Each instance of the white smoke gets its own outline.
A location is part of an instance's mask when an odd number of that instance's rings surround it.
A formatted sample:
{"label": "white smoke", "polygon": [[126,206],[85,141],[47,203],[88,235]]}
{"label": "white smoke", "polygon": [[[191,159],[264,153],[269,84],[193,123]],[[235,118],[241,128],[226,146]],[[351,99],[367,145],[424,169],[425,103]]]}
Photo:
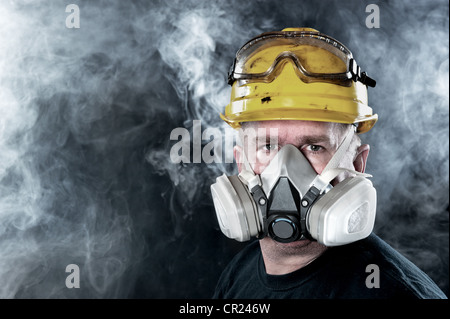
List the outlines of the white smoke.
{"label": "white smoke", "polygon": [[[377,232],[430,274],[443,288],[448,290],[448,138],[449,134],[448,55],[448,3],[444,1],[400,1],[380,3],[380,29],[366,29],[364,7],[371,1],[247,1],[72,1],[80,7],[81,29],[66,29],[65,1],[0,1],[0,298],[93,298],[141,296],[160,297],[210,296],[217,277],[231,255],[230,242],[221,240],[209,195],[209,184],[222,172],[233,173],[235,166],[224,164],[174,164],[169,160],[171,130],[182,126],[192,132],[192,120],[201,120],[202,129],[218,127],[223,133],[227,127],[218,117],[229,100],[230,88],[226,83],[226,74],[238,48],[252,37],[262,32],[297,26],[310,26],[339,39],[351,49],[359,64],[377,80],[377,87],[369,90],[370,105],[381,118],[373,130],[361,137],[371,145],[368,167],[379,195]],[[65,266],[73,263],[80,266],[81,289],[68,289],[65,285]],[[186,276],[186,268],[200,277]]]}

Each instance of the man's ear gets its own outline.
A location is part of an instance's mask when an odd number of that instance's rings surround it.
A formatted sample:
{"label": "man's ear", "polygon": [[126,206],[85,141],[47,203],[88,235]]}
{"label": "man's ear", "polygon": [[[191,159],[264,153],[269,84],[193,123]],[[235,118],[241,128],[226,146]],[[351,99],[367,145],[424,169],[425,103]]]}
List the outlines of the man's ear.
{"label": "man's ear", "polygon": [[367,158],[369,156],[370,146],[367,144],[362,144],[356,151],[356,153],[355,158],[353,162],[353,166],[355,167],[355,171],[362,173],[366,170]]}
{"label": "man's ear", "polygon": [[242,158],[242,147],[238,146],[240,145],[235,145],[233,149],[233,154],[237,164],[239,174],[241,172],[243,163]]}
{"label": "man's ear", "polygon": [[368,144],[362,144],[362,145],[358,147],[353,163],[355,170],[359,172],[364,173],[365,171],[368,155],[369,155],[370,147]]}

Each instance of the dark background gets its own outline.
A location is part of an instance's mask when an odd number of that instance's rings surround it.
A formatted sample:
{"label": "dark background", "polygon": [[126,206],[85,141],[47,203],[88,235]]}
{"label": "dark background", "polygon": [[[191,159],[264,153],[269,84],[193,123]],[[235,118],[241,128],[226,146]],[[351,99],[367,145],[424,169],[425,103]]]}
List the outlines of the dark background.
{"label": "dark background", "polygon": [[[192,132],[192,120],[201,120],[202,130],[215,127],[225,134],[230,131],[218,116],[229,101],[230,88],[224,79],[237,49],[248,40],[262,32],[298,26],[313,27],[340,40],[350,48],[359,64],[377,81],[377,87],[369,90],[369,104],[379,116],[378,124],[361,139],[372,146],[367,169],[378,191],[378,208],[375,232],[426,272],[448,296],[449,116],[449,82],[448,1],[136,1],[0,1],[0,298],[210,298],[223,267],[245,245],[228,239],[220,233],[208,188],[218,175],[235,173],[234,164],[216,163],[173,163],[169,156],[171,147],[170,132],[181,126]],[[79,289],[67,289],[65,284],[67,264],[78,264],[81,276]],[[66,29],[66,5],[76,3],[80,9],[80,29]],[[367,29],[365,8],[372,2],[380,8],[380,28]]]}

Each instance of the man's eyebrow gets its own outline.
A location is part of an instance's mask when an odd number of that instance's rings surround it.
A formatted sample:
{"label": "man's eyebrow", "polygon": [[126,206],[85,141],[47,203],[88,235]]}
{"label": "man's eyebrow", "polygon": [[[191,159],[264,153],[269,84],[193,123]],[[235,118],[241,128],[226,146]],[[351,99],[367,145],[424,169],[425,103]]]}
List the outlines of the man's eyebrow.
{"label": "man's eyebrow", "polygon": [[[297,137],[296,141],[297,141],[298,145],[304,145],[325,144],[329,145],[333,144],[332,139],[329,135],[325,134],[319,134],[315,135],[306,135]],[[259,135],[257,133],[253,140],[257,144],[265,143],[276,144],[283,144],[283,139],[280,140],[278,135],[263,134]],[[248,138],[250,136],[244,136]]]}
{"label": "man's eyebrow", "polygon": [[305,136],[302,136],[296,139],[298,140],[299,145],[303,145],[307,144],[311,145],[318,144],[322,143],[331,144],[331,141],[329,136],[327,135],[309,135]]}
{"label": "man's eyebrow", "polygon": [[261,136],[256,136],[256,143],[259,144],[260,142],[267,143],[271,143],[273,144],[278,143],[279,140],[277,135],[259,135]]}

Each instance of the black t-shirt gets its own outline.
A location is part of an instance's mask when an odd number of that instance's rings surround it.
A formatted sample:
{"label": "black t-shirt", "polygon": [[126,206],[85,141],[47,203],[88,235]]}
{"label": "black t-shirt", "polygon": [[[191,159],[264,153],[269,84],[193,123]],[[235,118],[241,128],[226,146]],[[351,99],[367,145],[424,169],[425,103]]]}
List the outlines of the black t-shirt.
{"label": "black t-shirt", "polygon": [[428,276],[412,263],[375,235],[371,234],[368,238],[343,246],[329,248],[318,258],[306,266],[289,274],[281,275],[267,275],[258,241],[254,241],[237,254],[221,275],[213,298],[247,299],[287,299],[291,298],[300,299],[321,299],[338,298],[363,299],[384,298],[446,299],[446,296]]}

